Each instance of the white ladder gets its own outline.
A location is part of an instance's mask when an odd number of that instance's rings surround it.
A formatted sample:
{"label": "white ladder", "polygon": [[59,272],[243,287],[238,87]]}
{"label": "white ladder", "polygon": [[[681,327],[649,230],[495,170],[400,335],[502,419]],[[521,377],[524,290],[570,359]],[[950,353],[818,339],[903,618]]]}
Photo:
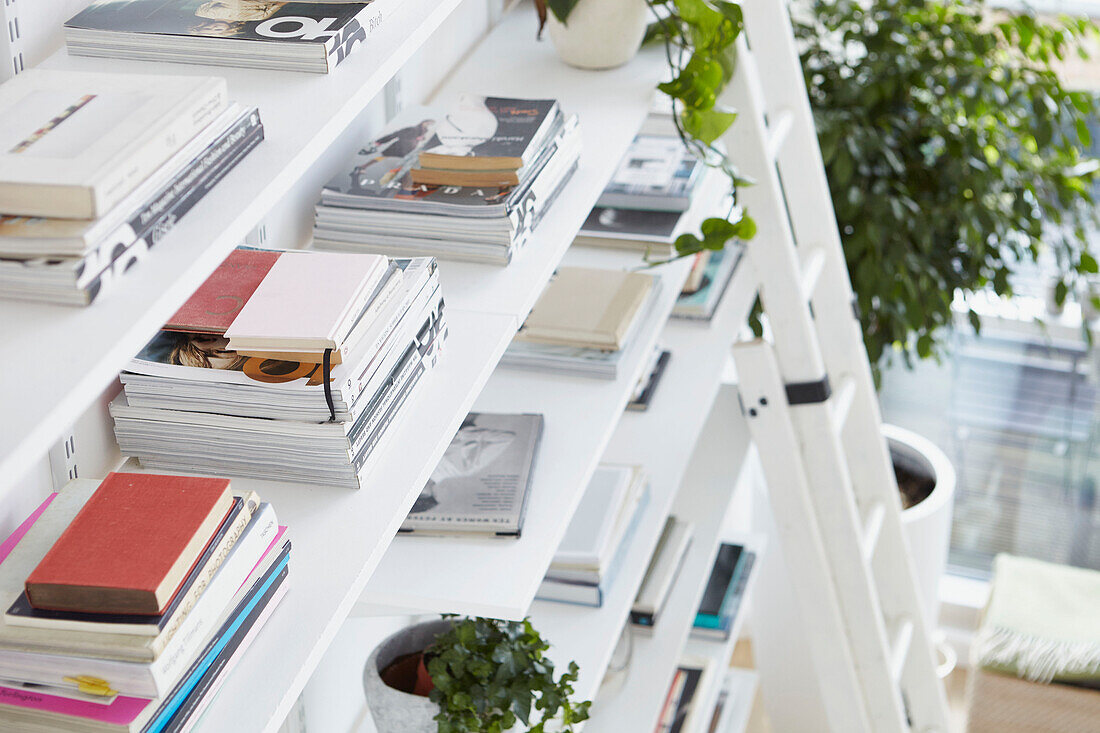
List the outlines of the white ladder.
{"label": "white ladder", "polygon": [[901,508],[895,479],[881,429],[881,419],[788,12],[784,0],[741,0],[746,28],[739,43],[738,68],[725,94],[740,115],[724,140],[743,173],[756,182],[739,190],[741,201],[757,220],[758,232],[748,246],[748,262],[755,272],[772,339],[740,343],[733,348],[743,403],[764,470],[770,501],[820,684],[829,729],[837,733],[948,732],[947,707],[901,521]]}

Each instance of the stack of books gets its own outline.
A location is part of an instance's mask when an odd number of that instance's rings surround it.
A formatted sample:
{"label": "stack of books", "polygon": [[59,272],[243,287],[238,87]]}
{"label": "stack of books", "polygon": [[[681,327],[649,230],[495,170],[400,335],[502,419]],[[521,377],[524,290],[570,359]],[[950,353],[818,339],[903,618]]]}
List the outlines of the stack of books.
{"label": "stack of books", "polygon": [[235,493],[226,479],[111,473],[102,482],[78,479],[51,496],[0,546],[0,679],[0,729],[24,731],[106,731],[132,733],[186,730],[194,724],[286,592],[290,546],[271,506],[253,493]]}
{"label": "stack of books", "polygon": [[[675,256],[674,241],[682,234],[696,231],[703,220],[713,216],[723,216],[733,204],[728,180],[721,171],[710,170],[686,148],[674,130],[663,131],[663,125],[650,125],[659,131],[641,133],[636,137],[613,177],[589,215],[575,241],[576,245],[639,251],[657,260]],[[673,316],[699,320],[710,320],[730,281],[741,256],[742,246],[731,243],[721,252],[704,252],[697,255],[682,294],[673,311]],[[651,115],[651,119],[660,119],[660,115]]]}
{"label": "stack of books", "polygon": [[693,531],[692,524],[669,515],[652,557],[630,613],[630,620],[636,630],[651,631],[658,622],[691,543]]}
{"label": "stack of books", "polygon": [[181,2],[177,0],[98,0],[65,23],[65,37],[70,55],[326,73],[330,72],[370,35],[397,6],[396,0],[335,1],[331,2],[237,0],[233,2]]}
{"label": "stack of books", "polygon": [[575,267],[561,267],[554,275],[500,361],[505,366],[609,379],[616,379],[621,362],[642,347],[639,336],[654,316],[653,307],[659,295],[660,281],[658,277],[642,273]]}
{"label": "stack of books", "polygon": [[463,95],[456,108],[447,111],[420,109],[403,114],[395,124],[359,152],[351,168],[333,179],[324,189],[315,213],[314,246],[321,249],[376,252],[396,256],[425,256],[507,265],[516,250],[523,246],[577,166],[580,150],[580,136],[575,116],[564,116],[556,100],[529,100]]}
{"label": "stack of books", "polygon": [[399,530],[403,534],[438,536],[485,536],[519,538],[522,532],[544,421],[541,414],[512,414],[470,413],[463,422]]}
{"label": "stack of books", "polygon": [[717,673],[711,660],[702,658],[684,657],[680,662],[674,675],[665,699],[654,733],[703,733],[710,721],[709,716],[710,712],[702,708],[705,691],[714,684],[713,679]]}
{"label": "stack of books", "polygon": [[435,261],[430,258],[393,260],[377,255],[243,249],[234,252],[122,372],[123,392],[109,405],[120,449],[149,468],[192,473],[214,471],[219,474],[360,488],[396,420],[425,373],[434,366],[447,333]]}
{"label": "stack of books", "polygon": [[0,86],[0,240],[0,293],[5,297],[87,306],[137,263],[198,202],[264,138],[258,111],[227,102],[226,82],[221,78],[64,72],[31,69]]}
{"label": "stack of books", "polygon": [[639,466],[600,465],[596,470],[575,513],[538,591],[537,597],[544,600],[560,601],[597,607],[601,606],[629,550],[635,530],[648,503],[648,483],[644,470]]}
{"label": "stack of books", "polygon": [[699,638],[723,641],[729,639],[732,627],[737,617],[755,559],[755,554],[741,545],[730,543],[721,543],[693,624],[692,635]]}

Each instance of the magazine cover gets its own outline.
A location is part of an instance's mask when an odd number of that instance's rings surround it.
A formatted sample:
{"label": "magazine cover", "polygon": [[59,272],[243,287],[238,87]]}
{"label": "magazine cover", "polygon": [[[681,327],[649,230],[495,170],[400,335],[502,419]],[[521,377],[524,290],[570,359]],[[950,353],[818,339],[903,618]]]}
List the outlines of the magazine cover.
{"label": "magazine cover", "polygon": [[519,536],[532,473],[544,422],[543,416],[536,414],[506,414],[470,413],[461,425],[402,526],[401,531],[481,532],[491,534]]}
{"label": "magazine cover", "polygon": [[468,207],[507,205],[516,186],[471,187],[418,185],[412,182],[409,171],[417,165],[419,153],[427,147],[439,145],[441,140],[436,134],[438,115],[426,110],[426,116],[417,121],[392,130],[372,141],[359,151],[351,170],[332,179],[326,186],[326,190],[356,197],[410,201],[422,201]]}
{"label": "magazine cover", "polygon": [[677,212],[636,210],[594,207],[580,230],[582,235],[593,237],[644,241],[665,244],[671,242],[682,214]]}
{"label": "magazine cover", "polygon": [[410,170],[418,165],[419,154],[426,148],[440,144],[439,131],[444,112],[422,107],[402,114],[394,126],[359,150],[350,169],[330,180],[322,193],[322,204],[358,208],[408,210],[422,209],[426,212],[459,211],[460,216],[501,216],[514,213],[518,209],[535,205],[527,199],[541,178],[542,170],[561,165],[559,151],[569,158],[579,155],[579,139],[576,116],[566,119],[558,132],[533,163],[531,173],[517,186],[448,186],[416,184],[411,180]]}
{"label": "magazine cover", "polygon": [[481,96],[465,94],[460,97],[457,106],[438,119],[435,131],[436,141],[424,149],[421,163],[428,165],[439,156],[447,158],[466,157],[509,158],[524,159],[542,140],[558,115],[557,100],[529,100]]}
{"label": "magazine cover", "polygon": [[264,41],[284,43],[320,43],[331,49],[338,45],[346,52],[356,40],[365,40],[366,36],[358,17],[371,2],[286,2],[278,0],[98,0],[65,23],[67,28],[133,33],[141,33]]}
{"label": "magazine cover", "polygon": [[704,165],[684,144],[678,136],[638,135],[620,164],[611,181],[605,189],[604,195],[676,197],[690,197],[694,184],[699,178]]}

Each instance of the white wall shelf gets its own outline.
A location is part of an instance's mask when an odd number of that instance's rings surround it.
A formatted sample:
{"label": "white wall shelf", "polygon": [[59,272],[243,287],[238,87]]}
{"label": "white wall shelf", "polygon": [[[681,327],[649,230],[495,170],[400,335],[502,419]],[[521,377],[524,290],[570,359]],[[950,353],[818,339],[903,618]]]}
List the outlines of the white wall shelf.
{"label": "white wall shelf", "polygon": [[[529,610],[534,624],[553,646],[551,653],[560,665],[575,659],[581,668],[576,690],[580,699],[592,699],[596,694],[665,521],[685,483],[684,476],[717,393],[728,347],[747,317],[753,295],[748,268],[739,268],[713,320],[708,324],[671,320],[658,341],[672,352],[663,380],[648,411],[624,414],[601,461],[644,465],[650,478],[650,499],[630,545],[630,552],[600,609],[554,602],[536,601]],[[737,465],[727,465],[731,475],[735,475]]]}
{"label": "white wall shelf", "polygon": [[115,378],[125,362],[135,354],[207,276],[318,159],[462,0],[409,0],[333,74],[324,76],[254,70],[69,57],[63,49],[42,65],[52,69],[224,76],[228,79],[230,98],[243,104],[259,106],[267,138],[156,247],[152,255],[93,306],[85,309],[0,300],[0,363],[5,364],[0,387],[0,404],[7,419],[0,423],[0,490],[26,472]]}
{"label": "white wall shelf", "polygon": [[[538,413],[545,415],[545,428],[536,461],[524,527],[521,538],[483,538],[400,536],[395,539],[363,595],[364,604],[405,608],[412,612],[443,612],[516,619],[523,618],[590,478],[642,372],[686,277],[689,262],[681,261],[651,271],[661,276],[661,291],[656,304],[616,380],[604,380],[514,369],[498,368],[474,406],[477,411]],[[567,264],[615,269],[634,267],[640,261],[635,253],[573,248],[564,259]]]}
{"label": "white wall shelf", "polygon": [[[720,399],[715,402],[671,513],[694,524],[693,540],[669,598],[651,635],[635,634],[632,657],[625,681],[613,694],[596,697],[586,729],[588,733],[653,730],[677,662],[684,649],[720,541],[723,522],[734,491],[742,490],[751,473],[744,469],[751,458],[747,426],[730,399]],[[698,460],[706,454],[724,456],[722,461]],[[559,654],[568,655],[564,645],[572,642],[563,635]]]}
{"label": "white wall shelf", "polygon": [[[389,451],[362,492],[237,479],[236,485],[255,489],[275,505],[294,542],[292,589],[200,722],[201,731],[275,730],[289,711],[390,545],[393,535],[464,416],[471,410],[506,346],[558,264],[646,114],[664,62],[660,54],[649,50],[621,69],[594,75],[561,64],[548,42],[536,43],[534,12],[526,6],[510,13],[455,71],[435,101],[445,103],[461,91],[561,98],[564,109],[580,116],[584,149],[579,169],[525,249],[507,269],[441,262],[451,336],[440,362],[393,428]],[[227,76],[232,100],[260,107],[268,138],[150,254],[96,306],[82,310],[0,300],[0,362],[5,364],[0,400],[6,419],[0,426],[0,493],[24,474],[116,378],[117,372],[232,249],[307,175],[315,179],[319,162],[389,80],[462,0],[411,0],[385,22],[387,26],[329,76],[73,58],[60,51],[44,65],[59,69]],[[596,415],[590,434],[571,436],[576,423],[548,426],[548,453],[575,446],[582,455],[560,468],[563,490],[545,478],[528,511],[549,520],[529,527],[532,550],[517,569],[518,587],[488,600],[482,610],[522,616],[617,421],[642,363],[640,357],[613,383],[537,377],[538,388],[547,400],[560,383]],[[532,375],[512,371],[476,403],[479,410],[540,410]],[[686,271],[686,262],[666,268],[666,287],[659,309],[663,322]],[[622,267],[630,258],[623,253],[577,252],[569,260]],[[470,596],[432,591],[429,606],[454,611],[454,600],[465,602]],[[707,342],[707,327],[678,323],[684,339]],[[563,408],[544,403],[547,414]],[[517,397],[532,397],[531,408]]]}
{"label": "white wall shelf", "polygon": [[[749,268],[740,268],[711,323],[671,320],[663,330],[657,342],[674,351],[666,375],[648,411],[623,413],[601,460],[645,464],[651,478],[651,498],[631,546],[628,559],[602,608],[536,601],[528,609],[535,626],[552,645],[550,654],[562,668],[571,660],[577,661],[582,671],[575,690],[579,699],[594,699],[657,538],[678,492],[720,384],[729,343],[745,321],[754,296]],[[372,648],[400,622],[396,618],[350,617],[336,642],[332,645],[306,695],[306,712],[310,724],[323,724],[320,730],[373,732],[365,707],[361,682],[362,667]],[[478,560],[463,559],[464,567],[478,567],[478,573],[456,572],[458,585],[473,583],[472,589],[492,594],[500,592],[477,582],[509,571],[510,555],[506,541],[487,541]],[[569,262],[608,266],[626,255],[620,252],[574,248],[567,257]],[[398,614],[399,609],[363,603],[358,610]],[[418,538],[397,538],[388,551],[382,567],[401,546]],[[456,549],[454,542],[432,557],[432,567]],[[523,372],[502,371],[490,380],[490,386],[501,376],[527,377]],[[541,491],[553,502],[555,487],[540,482]],[[721,513],[720,500],[717,496],[714,511]],[[663,662],[670,666],[676,659],[671,657]],[[572,458],[573,464],[588,459]],[[370,582],[380,577],[381,567]],[[734,454],[744,446],[733,446]],[[533,505],[527,519],[535,515]]]}

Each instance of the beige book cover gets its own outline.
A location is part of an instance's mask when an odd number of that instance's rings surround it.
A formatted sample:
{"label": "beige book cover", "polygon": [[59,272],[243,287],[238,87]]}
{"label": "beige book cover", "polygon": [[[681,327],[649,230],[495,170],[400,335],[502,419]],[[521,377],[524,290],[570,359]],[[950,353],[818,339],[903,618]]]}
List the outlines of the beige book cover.
{"label": "beige book cover", "polygon": [[622,348],[625,337],[654,285],[655,277],[643,273],[574,267],[561,267],[538,300],[516,337],[520,341],[613,350]]}

